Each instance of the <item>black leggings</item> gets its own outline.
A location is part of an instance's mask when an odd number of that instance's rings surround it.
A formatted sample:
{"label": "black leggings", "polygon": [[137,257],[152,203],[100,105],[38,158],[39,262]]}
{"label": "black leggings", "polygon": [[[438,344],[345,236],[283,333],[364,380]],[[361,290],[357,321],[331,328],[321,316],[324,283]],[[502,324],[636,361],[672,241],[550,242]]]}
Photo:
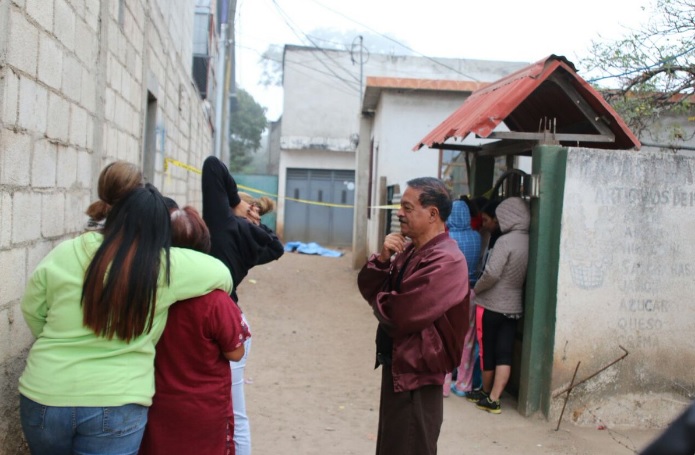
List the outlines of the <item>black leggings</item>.
{"label": "black leggings", "polygon": [[479,338],[481,362],[483,371],[489,371],[494,370],[497,365],[507,365],[511,366],[513,357],[513,352],[517,321],[516,319],[509,318],[499,313],[484,308],[482,316],[482,333]]}

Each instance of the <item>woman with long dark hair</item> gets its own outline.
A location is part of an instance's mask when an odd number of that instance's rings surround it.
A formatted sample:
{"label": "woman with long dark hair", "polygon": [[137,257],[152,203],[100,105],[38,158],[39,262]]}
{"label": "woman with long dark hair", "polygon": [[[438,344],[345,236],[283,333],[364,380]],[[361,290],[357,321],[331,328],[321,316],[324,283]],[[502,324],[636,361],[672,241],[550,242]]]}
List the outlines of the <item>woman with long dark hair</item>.
{"label": "woman with long dark hair", "polygon": [[29,353],[25,370],[19,380],[21,423],[32,454],[66,455],[74,453],[137,454],[154,392],[154,366],[155,344],[163,332],[168,309],[174,302],[205,294],[215,289],[231,291],[230,273],[221,262],[205,254],[190,250],[171,248],[170,217],[162,197],[153,185],[137,186],[110,207],[102,230],[88,232],[58,245],[39,263],[28,282],[20,307],[36,340]]}

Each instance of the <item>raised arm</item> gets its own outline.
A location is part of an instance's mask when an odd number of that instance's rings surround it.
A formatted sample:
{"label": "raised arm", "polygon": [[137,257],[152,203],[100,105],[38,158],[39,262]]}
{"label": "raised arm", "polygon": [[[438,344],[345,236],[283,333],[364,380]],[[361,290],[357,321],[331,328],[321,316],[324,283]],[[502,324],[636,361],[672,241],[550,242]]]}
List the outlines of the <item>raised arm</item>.
{"label": "raised arm", "polygon": [[257,235],[264,240],[259,243],[259,253],[256,265],[266,264],[267,263],[280,258],[284,253],[284,246],[272,229],[261,223],[258,227],[267,234],[267,238],[261,235]]}
{"label": "raised arm", "polygon": [[237,185],[230,173],[226,165],[216,157],[210,155],[204,162],[202,172],[202,188],[203,210],[203,217],[208,226],[224,222],[229,218],[230,212],[230,208],[238,205],[240,201]]}
{"label": "raised arm", "polygon": [[216,289],[220,289],[226,293],[231,292],[233,285],[232,278],[228,269],[222,262],[215,258],[203,253],[188,249],[172,247],[170,251],[171,265],[171,284],[168,288],[169,292],[173,293],[172,303],[208,293]]}

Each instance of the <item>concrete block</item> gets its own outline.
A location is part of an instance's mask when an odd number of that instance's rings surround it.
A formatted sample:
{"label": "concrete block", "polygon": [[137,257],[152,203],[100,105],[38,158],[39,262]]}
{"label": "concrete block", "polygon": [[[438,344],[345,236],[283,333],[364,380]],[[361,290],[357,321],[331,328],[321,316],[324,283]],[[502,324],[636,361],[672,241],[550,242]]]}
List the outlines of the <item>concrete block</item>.
{"label": "concrete block", "polygon": [[131,119],[131,133],[137,136],[142,136],[144,127],[144,115],[142,115],[140,110],[134,110]]}
{"label": "concrete block", "polygon": [[82,20],[79,19],[75,21],[75,52],[78,58],[85,65],[89,67],[93,67],[96,57],[96,53],[98,42],[96,33]]}
{"label": "concrete block", "polygon": [[121,79],[123,71],[123,67],[118,60],[117,57],[112,54],[108,62],[109,66],[107,76],[107,85],[114,89],[116,92],[120,92],[121,86]]}
{"label": "concrete block", "polygon": [[85,1],[86,2],[90,1],[88,0],[68,0],[68,3],[71,4],[76,13],[79,18],[84,18],[86,9]]}
{"label": "concrete block", "polygon": [[85,4],[85,12],[84,19],[87,25],[96,33],[98,32],[99,24],[99,18],[100,2],[88,1]]}
{"label": "concrete block", "polygon": [[61,192],[42,194],[42,205],[41,210],[42,214],[41,225],[41,233],[43,237],[50,238],[61,236],[65,233],[64,219],[65,213],[65,195]]}
{"label": "concrete block", "polygon": [[76,104],[72,104],[70,110],[70,118],[69,139],[71,143],[79,147],[85,147],[86,143],[86,121],[87,115],[86,111]]}
{"label": "concrete block", "polygon": [[69,4],[64,0],[54,0],[55,2],[54,26],[53,31],[56,36],[63,45],[70,51],[75,51],[75,30],[76,18],[74,13]]}
{"label": "concrete block", "polygon": [[3,283],[0,287],[0,303],[5,304],[14,300],[18,300],[24,291],[25,276],[26,252],[24,248],[14,248],[10,250],[0,251],[0,271],[3,277]]}
{"label": "concrete block", "polygon": [[117,93],[112,89],[107,87],[105,90],[104,101],[104,115],[106,120],[111,121],[115,121],[115,108]]}
{"label": "concrete block", "polygon": [[7,64],[17,68],[32,76],[36,76],[37,63],[38,59],[38,39],[39,31],[35,26],[26,20],[20,12],[10,7],[9,24],[9,38],[8,42],[13,44],[7,48]]}
{"label": "concrete block", "polygon": [[118,146],[118,131],[113,124],[104,124],[103,127],[104,131],[103,138],[103,149],[106,155],[115,157],[117,152]]}
{"label": "concrete block", "polygon": [[53,29],[53,23],[54,9],[53,0],[26,0],[26,11],[29,17],[36,21],[45,31],[52,33]]}
{"label": "concrete block", "polygon": [[88,219],[85,212],[92,201],[89,190],[86,189],[82,190],[77,190],[66,193],[65,220],[66,232],[79,232],[85,229]]}
{"label": "concrete block", "polygon": [[86,148],[91,151],[95,150],[94,149],[94,127],[95,121],[93,116],[89,115],[86,120]]}
{"label": "concrete block", "polygon": [[11,244],[12,216],[12,195],[8,192],[0,192],[0,212],[2,215],[0,218],[0,249],[8,248]]}
{"label": "concrete block", "polygon": [[97,99],[95,81],[96,75],[87,68],[84,68],[82,76],[81,93],[81,103],[90,113],[94,113],[96,109]]}
{"label": "concrete block", "polygon": [[42,134],[46,133],[46,115],[37,115],[37,113],[45,113],[48,108],[48,93],[46,89],[30,79],[21,77],[19,87],[19,98],[18,125],[29,130]]}
{"label": "concrete block", "polygon": [[76,183],[76,176],[77,160],[75,148],[68,146],[62,146],[58,146],[57,160],[58,164],[57,169],[57,186],[60,188],[70,188]]}
{"label": "concrete block", "polygon": [[77,151],[77,181],[79,188],[90,189],[97,186],[96,182],[92,186],[92,155],[87,151]]}
{"label": "concrete block", "polygon": [[119,4],[122,2],[114,1],[113,2],[109,2],[109,15],[111,20],[115,21],[115,23],[113,24],[109,24],[109,27],[116,26],[118,26],[119,12]]}
{"label": "concrete block", "polygon": [[0,116],[6,125],[12,125],[17,122],[18,114],[19,92],[19,76],[9,68],[5,66],[4,70],[0,70]]}
{"label": "concrete block", "polygon": [[38,74],[38,79],[58,91],[61,87],[63,68],[63,48],[53,37],[45,33],[41,33],[39,37],[39,51]]}
{"label": "concrete block", "polygon": [[34,152],[32,156],[31,175],[31,184],[33,188],[50,188],[55,187],[56,183],[57,159],[57,149],[56,145],[51,143],[47,140],[43,139],[35,140],[34,147]]}
{"label": "concrete block", "polygon": [[27,277],[31,275],[41,261],[61,240],[52,241],[50,240],[40,240],[30,245],[27,249],[27,254],[26,269],[24,272]]}
{"label": "concrete block", "polygon": [[123,98],[128,104],[132,104],[131,95],[131,89],[132,83],[131,85],[132,78],[131,74],[128,72],[128,68],[124,66],[124,70],[122,75],[120,93]]}
{"label": "concrete block", "polygon": [[83,68],[79,60],[70,55],[65,55],[63,63],[62,85],[62,89],[66,96],[72,101],[79,102],[81,97],[82,71]]}
{"label": "concrete block", "polygon": [[61,96],[51,92],[48,96],[48,110],[46,134],[50,138],[57,139],[63,142],[67,142],[69,135],[70,103],[63,98]]}
{"label": "concrete block", "polygon": [[128,116],[127,107],[122,97],[118,93],[115,98],[115,115],[114,120],[116,124],[121,125],[127,125],[128,120],[129,120]]}
{"label": "concrete block", "polygon": [[[142,79],[142,58],[139,53],[135,57],[135,62],[133,70],[133,74],[135,79],[136,84],[137,84],[139,88],[142,84],[141,85]],[[139,101],[136,103],[134,104],[139,104]]]}
{"label": "concrete block", "polygon": [[[4,364],[10,358],[9,351],[9,346],[8,341],[10,340],[9,336],[10,332],[10,322],[9,307],[4,309],[0,310],[0,364]],[[2,305],[1,301],[0,305]]]}
{"label": "concrete block", "polygon": [[13,197],[12,210],[12,243],[18,243],[40,239],[41,223],[41,194],[30,192],[16,192]]}
{"label": "concrete block", "polygon": [[0,184],[16,186],[25,186],[29,185],[30,179],[30,161],[32,142],[30,136],[25,133],[4,129],[0,129],[0,162]]}

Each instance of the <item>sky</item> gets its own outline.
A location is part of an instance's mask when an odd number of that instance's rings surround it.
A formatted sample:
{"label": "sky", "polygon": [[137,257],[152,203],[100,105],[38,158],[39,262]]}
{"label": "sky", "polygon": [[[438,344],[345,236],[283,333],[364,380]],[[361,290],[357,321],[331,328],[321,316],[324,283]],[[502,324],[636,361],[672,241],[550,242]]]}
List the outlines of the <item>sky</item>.
{"label": "sky", "polygon": [[[535,62],[552,54],[564,56],[573,62],[582,76],[581,59],[587,56],[592,41],[611,41],[626,35],[630,29],[636,29],[647,22],[651,6],[650,0],[526,0],[469,1],[465,0],[430,0],[419,2],[403,0],[237,0],[235,20],[236,36],[236,78],[238,86],[251,94],[259,104],[267,108],[267,118],[271,121],[277,120],[282,112],[282,90],[278,87],[265,87],[258,84],[262,68],[258,61],[269,45],[312,45],[307,37],[318,28],[336,30],[345,36],[386,35],[394,53],[424,56],[521,62]],[[370,48],[370,40],[364,40],[364,46]],[[396,43],[406,44],[410,51]]]}

